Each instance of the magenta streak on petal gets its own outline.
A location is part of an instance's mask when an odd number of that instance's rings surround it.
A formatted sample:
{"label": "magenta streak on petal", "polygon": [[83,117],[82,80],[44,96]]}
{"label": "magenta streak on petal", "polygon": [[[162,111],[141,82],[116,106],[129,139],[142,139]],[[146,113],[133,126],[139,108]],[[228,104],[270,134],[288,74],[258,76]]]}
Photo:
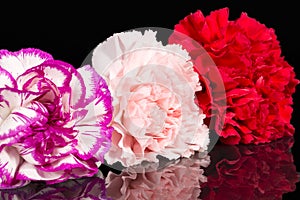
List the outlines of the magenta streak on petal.
{"label": "magenta streak on petal", "polygon": [[[27,180],[16,180],[15,178],[11,184],[0,184],[0,190],[3,189],[8,189],[12,190],[10,189],[20,188],[25,186],[29,184],[31,182]],[[3,199],[5,199],[4,197]],[[12,200],[14,200],[13,198]]]}
{"label": "magenta streak on petal", "polygon": [[[54,134],[52,134],[51,138],[42,139],[41,142],[36,142],[33,138],[29,138],[25,139],[23,143],[29,148],[20,149],[20,155],[29,163],[36,165],[46,165],[55,161],[58,159],[60,159],[72,154],[76,153],[78,151],[74,148],[77,144],[77,140],[66,141],[61,137]],[[41,138],[45,137],[42,132],[35,135],[37,135]],[[31,147],[31,151],[28,151],[30,148]]]}
{"label": "magenta streak on petal", "polygon": [[[29,128],[30,124],[34,122],[40,118],[40,114],[29,108],[21,107],[21,106],[30,104],[28,103],[34,98],[38,97],[36,94],[28,92],[24,92],[13,89],[0,89],[0,102],[1,114],[0,135],[0,139],[3,139],[11,137],[18,137],[25,133],[28,128]],[[6,105],[8,101],[9,105]]]}
{"label": "magenta streak on petal", "polygon": [[[70,108],[71,95],[72,91],[70,87],[65,87],[63,88],[59,88],[60,93],[61,97],[61,111],[62,117],[65,119],[69,119],[67,120],[68,122],[71,116],[70,111],[71,113]],[[64,124],[67,122],[65,121],[63,124]]]}
{"label": "magenta streak on petal", "polygon": [[27,70],[25,73],[35,72],[38,71],[39,75],[43,77],[50,80],[56,87],[65,87],[69,86],[70,80],[71,82],[72,75],[68,70],[61,66],[59,65],[62,63],[54,60],[49,60],[51,61],[46,61],[40,65],[38,66]]}
{"label": "magenta streak on petal", "polygon": [[70,73],[71,77],[70,84],[69,84],[71,88],[70,105],[73,109],[84,108],[86,104],[84,104],[86,97],[86,89],[83,78],[82,77],[80,73],[71,65],[65,62],[58,60],[54,60],[56,61],[51,61],[60,67],[66,70]]}
{"label": "magenta streak on petal", "polygon": [[104,163],[104,156],[109,150],[111,146],[111,141],[112,133],[114,129],[111,127],[104,127],[106,128],[102,128],[101,132],[102,136],[100,140],[101,145],[100,146],[100,147],[96,153],[94,155],[95,158],[103,163]]}
{"label": "magenta streak on petal", "polygon": [[78,150],[77,156],[84,160],[87,160],[93,157],[100,147],[101,145],[101,139],[102,135],[100,131],[101,130],[98,124],[91,124],[87,125],[79,125],[75,127],[75,130],[78,130],[78,134],[76,138],[78,142],[76,149]]}
{"label": "magenta streak on petal", "polygon": [[4,69],[0,67],[0,88],[7,88],[5,87],[16,88],[17,86],[16,82],[15,80],[9,72]]}
{"label": "magenta streak on petal", "polygon": [[4,139],[10,137],[15,137],[19,138],[24,135],[28,131],[30,131],[30,125],[41,118],[41,115],[34,111],[34,110],[22,107],[15,109],[2,123],[0,127],[0,131],[1,135],[0,134],[0,139]]}
{"label": "magenta streak on petal", "polygon": [[41,166],[37,166],[37,169],[47,172],[52,172],[59,171],[70,170],[75,168],[79,168],[86,169],[94,171],[98,171],[98,169],[94,162],[90,162],[88,163],[79,159],[72,155],[68,155],[63,158],[58,159],[54,162],[50,163],[51,164]]}
{"label": "magenta streak on petal", "polygon": [[35,92],[37,92],[40,90],[37,87],[37,83],[42,79],[44,78],[38,76],[38,71],[34,71],[36,72],[32,72],[28,73],[26,72],[21,75],[17,78],[17,82],[18,88],[19,90],[23,90]]}
{"label": "magenta streak on petal", "polygon": [[3,148],[0,153],[0,172],[1,176],[0,183],[0,187],[3,183],[3,185],[8,185],[12,183],[21,161],[20,157],[16,149],[13,147],[12,147],[7,146]]}

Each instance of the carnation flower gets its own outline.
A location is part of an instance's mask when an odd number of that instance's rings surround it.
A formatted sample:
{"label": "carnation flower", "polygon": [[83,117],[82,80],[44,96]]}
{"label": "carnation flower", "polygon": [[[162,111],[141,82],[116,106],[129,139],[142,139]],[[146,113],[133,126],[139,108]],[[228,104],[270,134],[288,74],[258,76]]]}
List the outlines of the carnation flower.
{"label": "carnation flower", "polygon": [[[218,87],[212,74],[209,68],[205,68],[201,67],[202,59],[197,53],[199,49],[195,43],[188,41],[186,35],[192,38],[200,44],[209,54],[217,66],[224,82],[227,98],[226,116],[225,118],[224,127],[216,123],[214,128],[220,136],[221,141],[228,144],[251,143],[255,144],[269,142],[276,139],[294,134],[294,129],[290,122],[291,118],[293,101],[292,96],[299,81],[295,77],[295,73],[290,65],[286,62],[281,54],[281,49],[273,29],[269,28],[243,13],[236,21],[228,21],[229,10],[225,8],[213,12],[205,18],[200,10],[182,19],[175,27],[175,31],[169,39],[170,43],[182,44],[190,53],[196,69],[202,77],[204,91],[197,94],[199,105],[203,110],[204,114],[208,116],[207,120],[213,119],[218,122],[217,118],[224,113],[219,112],[221,108],[210,102],[215,102],[210,96],[215,96],[218,92]],[[186,37],[181,37],[182,33]]]}
{"label": "carnation flower", "polygon": [[11,200],[40,199],[38,200],[45,199],[65,200],[68,199],[77,200],[88,199],[92,199],[99,200],[97,199],[106,200],[110,200],[106,197],[105,186],[105,180],[96,175],[92,177],[88,177],[76,179],[68,180],[64,182],[51,185],[42,184],[37,182],[33,182],[28,185],[24,187],[13,190],[9,189],[3,190],[0,191],[0,196],[1,200]]}
{"label": "carnation flower", "polygon": [[0,188],[11,188],[24,185],[33,180],[45,181],[50,184],[63,181],[72,178],[76,178],[84,176],[91,176],[97,172],[99,164],[103,162],[104,155],[110,146],[110,140],[112,129],[109,125],[112,115],[112,100],[105,81],[89,66],[85,66],[77,70],[67,63],[53,59],[51,55],[37,49],[28,48],[15,52],[0,50]]}
{"label": "carnation flower", "polygon": [[206,182],[206,178],[203,174],[204,172],[203,168],[208,166],[210,161],[209,156],[205,155],[200,158],[184,158],[177,160],[163,169],[153,170],[158,167],[157,163],[153,163],[148,166],[149,169],[142,167],[145,170],[141,173],[137,173],[139,166],[131,167],[128,168],[119,175],[109,171],[106,181],[106,186],[107,196],[117,200],[123,199],[138,200],[151,200],[162,199],[166,200],[183,199],[197,199],[199,196],[201,191],[200,186],[201,183]]}
{"label": "carnation flower", "polygon": [[296,169],[291,151],[290,151],[294,142],[293,137],[286,137],[267,144],[253,145],[243,145],[229,146],[222,144],[217,144],[210,153],[211,163],[205,170],[205,174],[207,177],[207,181],[201,185],[202,191],[200,197],[204,200],[243,199],[247,200],[260,199],[269,200],[278,199],[282,199],[282,194],[295,191],[298,178]]}
{"label": "carnation flower", "polygon": [[194,98],[195,92],[201,90],[197,74],[193,69],[193,65],[189,60],[190,58],[187,52],[178,45],[169,45],[165,46],[156,40],[156,32],[148,30],[143,33],[136,31],[115,34],[104,42],[98,45],[93,52],[92,63],[96,71],[103,76],[107,83],[112,94],[114,110],[112,125],[114,128],[112,135],[112,147],[104,157],[108,164],[112,164],[119,162],[125,167],[139,164],[143,161],[157,162],[158,155],[171,159],[176,159],[180,157],[189,157],[196,151],[206,151],[209,140],[208,129],[203,123],[204,116],[194,102]]}

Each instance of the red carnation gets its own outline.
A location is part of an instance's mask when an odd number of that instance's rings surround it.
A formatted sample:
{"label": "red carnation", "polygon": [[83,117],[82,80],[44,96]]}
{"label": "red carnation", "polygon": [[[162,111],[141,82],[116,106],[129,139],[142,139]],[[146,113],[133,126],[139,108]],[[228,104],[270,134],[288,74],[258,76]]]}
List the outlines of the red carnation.
{"label": "red carnation", "polygon": [[[186,17],[175,26],[175,31],[169,39],[170,43],[179,43],[190,52],[195,68],[201,75],[200,79],[205,92],[201,92],[197,94],[198,104],[207,116],[207,123],[214,121],[214,128],[219,135],[222,142],[229,144],[235,144],[242,143],[246,144],[253,143],[255,144],[269,142],[273,140],[287,136],[293,135],[294,129],[290,122],[293,109],[292,107],[293,101],[292,96],[295,92],[296,87],[299,82],[295,77],[295,73],[290,65],[286,62],[281,54],[281,48],[273,29],[269,28],[243,13],[236,21],[228,21],[229,11],[227,7],[213,12],[208,16],[204,17],[200,10]],[[185,37],[182,37],[182,33],[190,37],[199,43],[208,53],[216,65],[222,77],[225,86],[227,107],[224,126],[220,126],[219,122],[222,115],[221,109],[215,101],[220,101],[217,98],[218,90],[215,80],[215,74],[208,69],[202,66],[202,58],[199,54],[199,47]]]}

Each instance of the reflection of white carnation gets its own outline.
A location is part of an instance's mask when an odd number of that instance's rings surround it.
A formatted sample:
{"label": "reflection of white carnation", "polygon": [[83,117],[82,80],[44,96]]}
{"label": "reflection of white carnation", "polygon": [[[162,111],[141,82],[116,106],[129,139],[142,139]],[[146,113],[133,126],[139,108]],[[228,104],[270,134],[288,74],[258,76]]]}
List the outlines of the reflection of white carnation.
{"label": "reflection of white carnation", "polygon": [[195,150],[198,151],[206,150],[209,142],[208,129],[203,123],[205,116],[199,109],[194,102],[194,98],[195,92],[201,90],[197,73],[194,72],[188,53],[178,45],[170,45],[164,46],[156,40],[156,32],[150,31],[145,31],[144,35],[141,32],[134,31],[116,34],[109,38],[103,43],[99,44],[93,52],[92,63],[97,72],[105,78],[113,95],[114,117],[112,124],[115,130],[112,136],[112,147],[105,157],[108,163],[112,164],[119,161],[125,166],[137,165],[143,161],[157,161],[156,155],[161,155],[169,159],[176,159],[180,157],[188,157],[192,155]]}
{"label": "reflection of white carnation", "polygon": [[180,159],[163,169],[156,171],[153,169],[158,166],[153,164],[144,169],[144,171],[140,173],[136,173],[138,166],[128,168],[119,175],[109,172],[109,173],[106,179],[106,186],[107,196],[117,200],[125,199],[136,200],[155,200],[159,199],[168,200],[180,199],[184,200],[189,199],[196,199],[200,196],[201,188],[200,190],[201,183],[207,182],[207,178],[203,174],[203,167],[207,167],[210,162],[210,157],[207,155],[200,159],[193,158],[191,159],[184,158]]}

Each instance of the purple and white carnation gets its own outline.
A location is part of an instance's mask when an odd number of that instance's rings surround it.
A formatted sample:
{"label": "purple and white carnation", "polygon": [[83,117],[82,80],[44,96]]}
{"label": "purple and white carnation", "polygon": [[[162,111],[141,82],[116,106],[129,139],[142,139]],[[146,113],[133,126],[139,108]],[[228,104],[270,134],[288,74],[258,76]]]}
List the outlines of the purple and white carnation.
{"label": "purple and white carnation", "polygon": [[112,117],[112,98],[105,81],[88,64],[76,70],[73,66],[62,61],[54,60],[50,54],[37,49],[28,48],[15,52],[0,49],[0,188],[13,188],[25,185],[32,180],[45,181],[50,184],[56,183],[75,178],[92,176],[98,172],[98,167],[104,160],[104,155],[110,147],[112,128],[110,124]]}

